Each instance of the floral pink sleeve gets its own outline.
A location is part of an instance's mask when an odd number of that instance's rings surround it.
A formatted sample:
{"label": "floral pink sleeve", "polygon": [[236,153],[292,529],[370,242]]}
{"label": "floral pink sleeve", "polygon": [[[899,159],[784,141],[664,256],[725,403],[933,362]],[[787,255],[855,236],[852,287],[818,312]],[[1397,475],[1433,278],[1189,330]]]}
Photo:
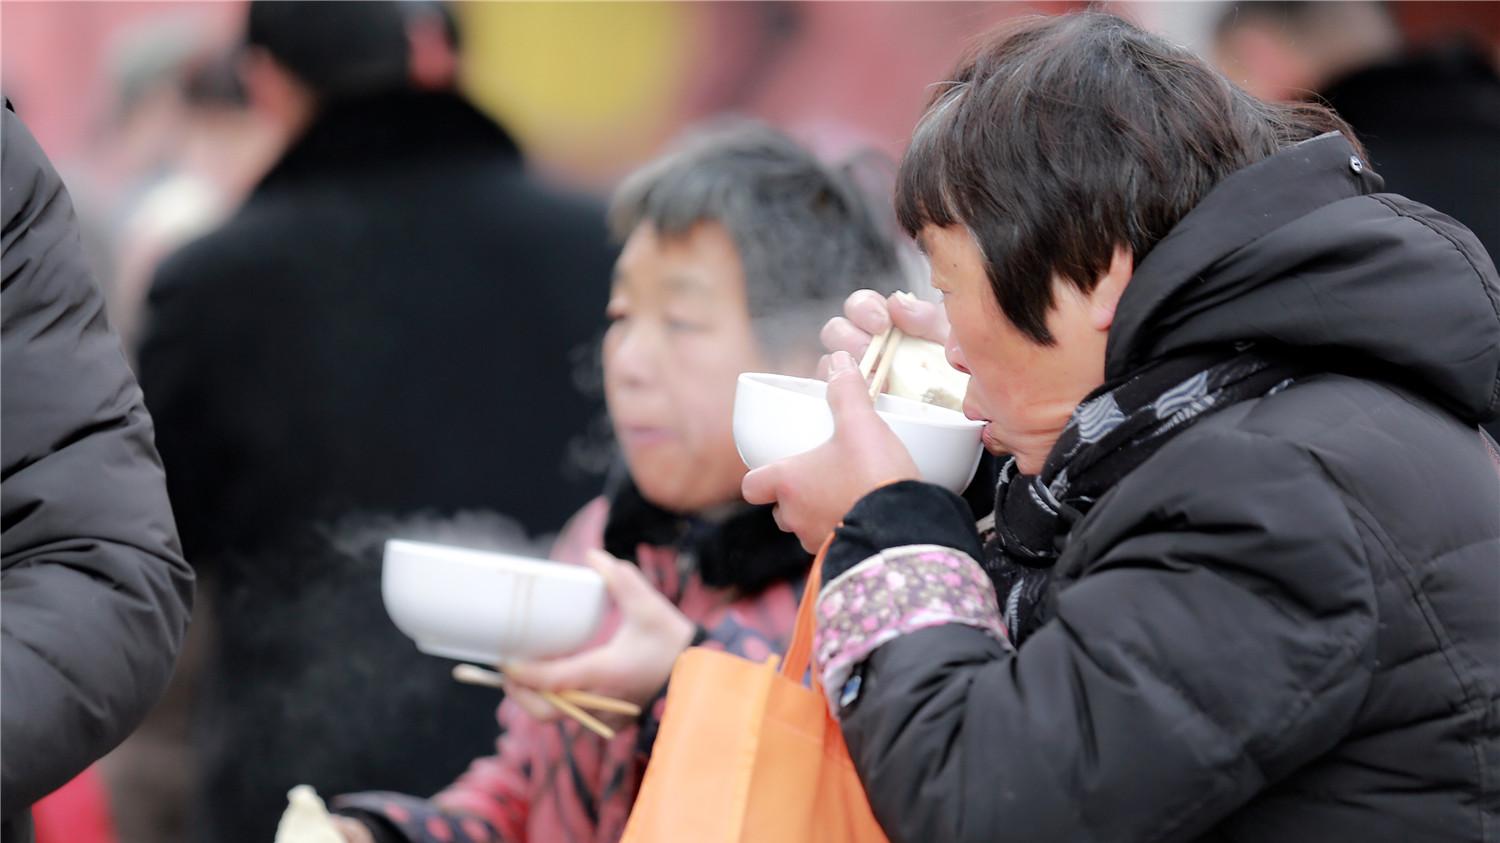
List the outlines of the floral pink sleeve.
{"label": "floral pink sleeve", "polygon": [[880,646],[900,636],[929,627],[955,623],[976,627],[1008,643],[992,582],[979,565],[965,553],[942,545],[893,547],[867,559],[824,585],[817,601],[814,662],[834,712],[839,710],[838,700],[854,668]]}

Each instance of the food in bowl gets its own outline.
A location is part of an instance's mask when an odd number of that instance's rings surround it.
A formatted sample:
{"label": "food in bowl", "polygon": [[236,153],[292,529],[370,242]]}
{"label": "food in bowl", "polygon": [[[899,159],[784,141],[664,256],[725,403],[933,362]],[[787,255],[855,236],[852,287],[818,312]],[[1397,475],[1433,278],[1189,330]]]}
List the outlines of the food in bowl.
{"label": "food in bowl", "polygon": [[422,652],[453,659],[491,664],[508,659],[545,659],[580,650],[596,633],[606,610],[607,595],[602,576],[589,568],[552,561],[423,542],[392,540],[386,542],[382,578],[382,595],[391,620]]}
{"label": "food in bowl", "polygon": [[944,346],[932,341],[904,335],[893,352],[894,356],[884,391],[892,395],[961,412],[969,377],[948,364]]}
{"label": "food in bowl", "polygon": [[288,793],[288,806],[278,824],[274,843],[344,843],[344,838],[335,825],[323,801],[312,787],[306,784],[297,786]]}

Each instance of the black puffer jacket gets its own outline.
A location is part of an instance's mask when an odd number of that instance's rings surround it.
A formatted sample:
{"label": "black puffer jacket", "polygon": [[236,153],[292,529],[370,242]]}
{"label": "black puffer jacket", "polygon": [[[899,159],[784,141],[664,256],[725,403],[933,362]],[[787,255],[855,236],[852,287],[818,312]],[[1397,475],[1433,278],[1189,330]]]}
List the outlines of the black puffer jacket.
{"label": "black puffer jacket", "polygon": [[[1142,261],[1121,302],[1106,359],[1111,379],[1187,347],[1250,340],[1284,345],[1317,371],[1283,391],[1222,409],[1173,439],[1116,485],[1069,534],[1053,574],[1045,622],[1013,652],[982,624],[894,628],[843,686],[842,727],[876,813],[894,841],[1500,841],[1500,474],[1474,425],[1500,410],[1500,288],[1493,265],[1468,230],[1432,210],[1381,189],[1342,137],[1331,136],[1301,144],[1226,179]],[[960,503],[935,487],[910,482],[875,491],[850,512],[826,562],[830,573],[854,572],[824,587],[826,603],[869,562],[971,565],[979,543]]]}
{"label": "black puffer jacket", "polygon": [[136,727],[165,688],[186,626],[193,593],[193,573],[182,558],[161,465],[152,441],[152,425],[117,338],[105,322],[104,303],[85,262],[70,201],[58,175],[22,122],[7,108],[1,111],[3,204],[3,283],[3,347],[0,502],[3,512],[0,602],[1,663],[0,742],[3,746],[0,843],[30,839],[28,808],[114,747]]}

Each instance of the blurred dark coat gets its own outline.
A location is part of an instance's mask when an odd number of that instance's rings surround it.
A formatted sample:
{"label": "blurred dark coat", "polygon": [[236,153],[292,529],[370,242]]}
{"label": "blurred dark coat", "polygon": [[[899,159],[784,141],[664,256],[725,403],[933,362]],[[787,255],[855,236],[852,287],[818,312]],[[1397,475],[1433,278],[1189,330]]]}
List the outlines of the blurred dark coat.
{"label": "blurred dark coat", "polygon": [[[1452,216],[1472,230],[1493,259],[1500,259],[1500,74],[1493,62],[1476,48],[1457,44],[1405,56],[1353,72],[1329,86],[1322,94],[1353,127],[1389,188]],[[1485,425],[1492,435],[1500,439],[1499,421]]]}
{"label": "blurred dark coat", "polygon": [[387,620],[379,594],[379,541],[400,530],[382,519],[483,509],[515,517],[531,532],[553,531],[602,484],[565,471],[570,444],[603,409],[575,387],[575,370],[599,335],[612,261],[601,208],[545,188],[526,172],[516,146],[500,128],[455,94],[400,93],[328,105],[226,225],[171,257],[157,274],[140,366],[186,548],[208,581],[220,632],[200,697],[199,742],[203,764],[197,836],[218,843],[270,840],[289,787],[305,781],[326,794],[378,787],[426,794],[445,785],[495,740],[494,693],[454,685],[447,662],[420,654]]}
{"label": "blurred dark coat", "polygon": [[1487,55],[1462,44],[1406,56],[1354,72],[1329,85],[1321,94],[1352,125],[1389,190],[1400,193],[1454,217],[1475,233],[1493,259],[1500,251],[1500,73]]}
{"label": "blurred dark coat", "polygon": [[152,424],[117,337],[106,324],[103,301],[84,258],[71,203],[61,180],[21,120],[4,108],[0,180],[3,185],[0,371],[1,441],[0,618],[3,699],[0,703],[0,743],[3,747],[2,842],[30,840],[29,806],[76,775],[126,737],[143,718],[168,682],[192,604],[193,574],[182,557],[160,461],[152,443]]}

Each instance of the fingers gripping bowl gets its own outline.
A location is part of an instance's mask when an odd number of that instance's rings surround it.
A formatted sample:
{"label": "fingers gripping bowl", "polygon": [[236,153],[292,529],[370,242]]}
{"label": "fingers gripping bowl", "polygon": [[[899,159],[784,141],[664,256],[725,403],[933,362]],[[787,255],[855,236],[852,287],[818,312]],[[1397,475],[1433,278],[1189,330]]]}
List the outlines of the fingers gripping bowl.
{"label": "fingers gripping bowl", "polygon": [[491,665],[501,659],[544,659],[568,654],[584,646],[596,632],[604,616],[608,597],[601,575],[585,567],[523,557],[420,542],[393,540],[386,542],[382,579],[382,596],[392,621],[423,653]]}
{"label": "fingers gripping bowl", "polygon": [[[739,376],[733,415],[733,434],[741,457],[751,470],[810,450],[828,440],[833,432],[833,418],[826,399],[827,385],[824,381],[772,374],[748,373]],[[973,477],[982,453],[981,433],[985,423],[971,420],[955,410],[881,393],[876,400],[876,410],[910,452],[923,480],[960,493]]]}

